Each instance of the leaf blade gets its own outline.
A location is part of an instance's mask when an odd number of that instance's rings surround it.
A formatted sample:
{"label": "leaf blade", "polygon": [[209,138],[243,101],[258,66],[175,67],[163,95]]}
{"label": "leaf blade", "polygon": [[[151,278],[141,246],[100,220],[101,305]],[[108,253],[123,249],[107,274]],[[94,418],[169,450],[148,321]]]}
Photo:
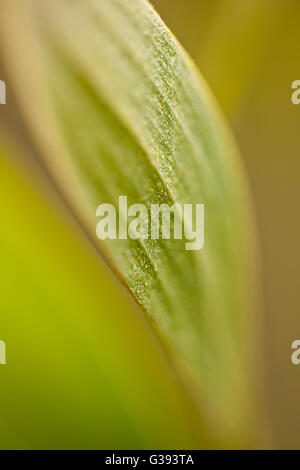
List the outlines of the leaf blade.
{"label": "leaf blade", "polygon": [[[60,157],[59,165],[65,168],[61,186],[68,177],[68,169],[75,176],[67,194],[93,234],[95,230],[95,209],[102,201],[116,204],[120,195],[128,195],[128,204],[142,202],[148,206],[152,203],[205,203],[209,222],[206,231],[206,246],[202,252],[184,252],[183,243],[176,245],[163,241],[154,242],[108,241],[99,245],[106,253],[134,296],[153,320],[160,333],[185,361],[200,382],[205,404],[209,404],[227,433],[238,434],[251,408],[251,399],[248,395],[247,361],[244,345],[250,298],[251,268],[247,244],[251,242],[251,222],[248,213],[247,193],[237,159],[235,147],[208,89],[179,45],[149,5],[141,0],[130,2],[115,0],[109,2],[91,1],[27,2],[31,7],[30,14],[23,12],[25,20],[18,14],[20,28],[29,44],[35,44],[34,74],[27,70],[30,83],[46,83],[42,95],[33,99],[35,103],[42,103],[46,119],[51,115],[52,128],[45,131],[39,123],[40,115],[34,116],[36,135],[44,135],[42,149],[49,143]],[[57,176],[57,160],[50,151],[46,161]]]}

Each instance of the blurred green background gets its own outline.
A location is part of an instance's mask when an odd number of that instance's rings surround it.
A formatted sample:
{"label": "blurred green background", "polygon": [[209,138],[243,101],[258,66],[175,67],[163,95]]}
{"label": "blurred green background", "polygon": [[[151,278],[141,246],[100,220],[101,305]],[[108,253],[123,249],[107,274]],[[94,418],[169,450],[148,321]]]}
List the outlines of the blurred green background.
{"label": "blurred green background", "polygon": [[300,299],[299,292],[300,252],[299,248],[300,232],[299,210],[300,194],[300,107],[291,103],[291,83],[300,77],[300,2],[296,0],[223,0],[153,0],[153,4],[164,20],[196,62],[209,84],[234,130],[249,177],[257,216],[261,257],[263,312],[263,355],[262,359],[266,380],[266,406],[268,407],[275,448],[300,448],[300,370],[290,361],[292,340],[300,338]]}
{"label": "blurred green background", "polygon": [[[28,436],[19,426],[20,421],[29,424],[39,436],[38,446],[85,447],[109,446],[115,439],[115,446],[148,447],[154,438],[161,447],[197,447],[199,437],[188,396],[174,377],[165,357],[148,325],[142,321],[126,293],[120,292],[102,259],[95,260],[95,253],[72,216],[66,221],[65,207],[46,172],[37,163],[9,87],[7,105],[0,108],[1,127],[13,129],[12,141],[27,148],[26,169],[7,163],[6,153],[18,154],[18,150],[0,149],[1,188],[1,261],[3,266],[11,266],[11,270],[1,272],[1,320],[0,339],[6,339],[9,345],[8,359],[20,372],[17,378],[9,369],[1,368],[1,418],[5,431],[1,435],[1,447],[9,447],[12,441],[21,448],[36,445],[36,436]],[[274,446],[278,448],[300,448],[300,370],[290,361],[292,341],[300,338],[299,270],[300,266],[299,178],[300,174],[299,147],[300,106],[291,104],[291,83],[300,77],[300,1],[293,0],[153,0],[152,4],[197,64],[220,104],[235,133],[247,171],[253,195],[257,218],[261,260],[262,334],[258,331],[263,348],[259,354],[262,370],[262,388],[265,392],[264,405],[269,417]],[[88,315],[86,330],[79,336],[81,315]],[[64,389],[53,379],[58,372],[64,376]],[[102,304],[98,301],[108,291],[113,302]],[[31,267],[39,265],[47,275],[44,279]],[[44,230],[35,231],[34,220],[39,220]],[[35,396],[36,384],[45,392],[41,397]],[[120,305],[127,312],[128,324],[120,313]],[[78,425],[83,430],[80,436],[71,433]],[[93,284],[94,275],[103,280],[100,286]],[[42,309],[45,313],[43,321],[35,323]],[[61,261],[62,252],[68,259],[67,267]],[[49,336],[49,324],[58,326]],[[7,79],[0,64],[0,79]],[[108,337],[115,338],[109,347],[105,342]],[[129,369],[131,374],[130,381],[123,378]],[[28,184],[26,172],[35,177]],[[35,352],[40,347],[42,357],[36,357]],[[23,342],[31,343],[31,347],[22,348]],[[70,418],[66,429],[67,419],[61,420],[63,414]],[[98,428],[99,418],[103,423],[102,430]],[[16,214],[13,226],[11,213]],[[41,296],[36,298],[37,285]],[[33,344],[38,336],[40,345]],[[117,336],[110,335],[112,327]],[[58,346],[52,351],[52,342]]]}

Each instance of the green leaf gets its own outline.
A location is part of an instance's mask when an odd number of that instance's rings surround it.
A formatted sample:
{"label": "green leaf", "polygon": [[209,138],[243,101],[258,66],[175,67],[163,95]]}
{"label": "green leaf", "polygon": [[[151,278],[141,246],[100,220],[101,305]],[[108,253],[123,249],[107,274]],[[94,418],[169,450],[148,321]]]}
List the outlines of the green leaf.
{"label": "green leaf", "polygon": [[[2,40],[7,67],[15,84],[27,121],[48,167],[84,225],[150,320],[184,376],[188,372],[197,386],[194,390],[201,409],[213,424],[215,435],[236,443],[244,443],[252,429],[253,396],[250,390],[248,338],[252,334],[249,320],[253,307],[253,229],[247,188],[233,139],[206,84],[188,57],[155,12],[145,0],[82,0],[22,1],[5,1],[1,20]],[[186,251],[184,240],[109,240],[102,242],[96,239],[96,207],[102,203],[113,203],[117,208],[119,195],[128,196],[128,204],[143,203],[149,208],[152,203],[205,203],[205,245],[202,251]]]}

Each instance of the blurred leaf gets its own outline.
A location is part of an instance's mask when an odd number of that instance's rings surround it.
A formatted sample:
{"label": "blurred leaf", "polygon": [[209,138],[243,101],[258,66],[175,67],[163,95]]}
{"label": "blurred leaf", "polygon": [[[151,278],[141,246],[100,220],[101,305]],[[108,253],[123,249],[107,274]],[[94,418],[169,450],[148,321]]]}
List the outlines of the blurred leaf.
{"label": "blurred leaf", "polygon": [[274,33],[274,25],[278,7],[274,1],[266,0],[220,0],[215,3],[214,15],[209,27],[204,33],[203,37],[198,37],[198,49],[196,58],[207,78],[222,107],[227,114],[232,115],[257,78],[260,69],[264,62],[266,53],[271,46]]}
{"label": "blurred leaf", "polygon": [[174,377],[151,331],[126,292],[117,283],[102,261],[88,245],[76,225],[58,202],[52,204],[30,178],[6,158],[8,152],[0,148],[0,208],[1,212],[0,245],[1,268],[0,337],[7,344],[7,364],[0,367],[1,428],[0,445],[1,449],[90,448],[187,448],[199,446],[199,421],[187,397]]}
{"label": "blurred leaf", "polygon": [[234,143],[206,85],[180,46],[145,0],[84,0],[22,1],[4,1],[1,30],[7,68],[11,73],[29,125],[52,173],[86,227],[95,239],[96,207],[105,202],[117,205],[119,195],[128,195],[128,205],[140,202],[148,206],[152,203],[204,203],[206,218],[205,248],[201,251],[184,251],[184,241],[148,240],[141,241],[121,240],[95,241],[104,252],[137,301],[142,306],[163,340],[186,366],[199,385],[198,397],[200,405],[213,422],[215,434],[242,444],[251,432],[252,392],[249,387],[247,337],[249,325],[248,317],[252,309],[252,277],[253,247],[251,213],[246,186]]}

